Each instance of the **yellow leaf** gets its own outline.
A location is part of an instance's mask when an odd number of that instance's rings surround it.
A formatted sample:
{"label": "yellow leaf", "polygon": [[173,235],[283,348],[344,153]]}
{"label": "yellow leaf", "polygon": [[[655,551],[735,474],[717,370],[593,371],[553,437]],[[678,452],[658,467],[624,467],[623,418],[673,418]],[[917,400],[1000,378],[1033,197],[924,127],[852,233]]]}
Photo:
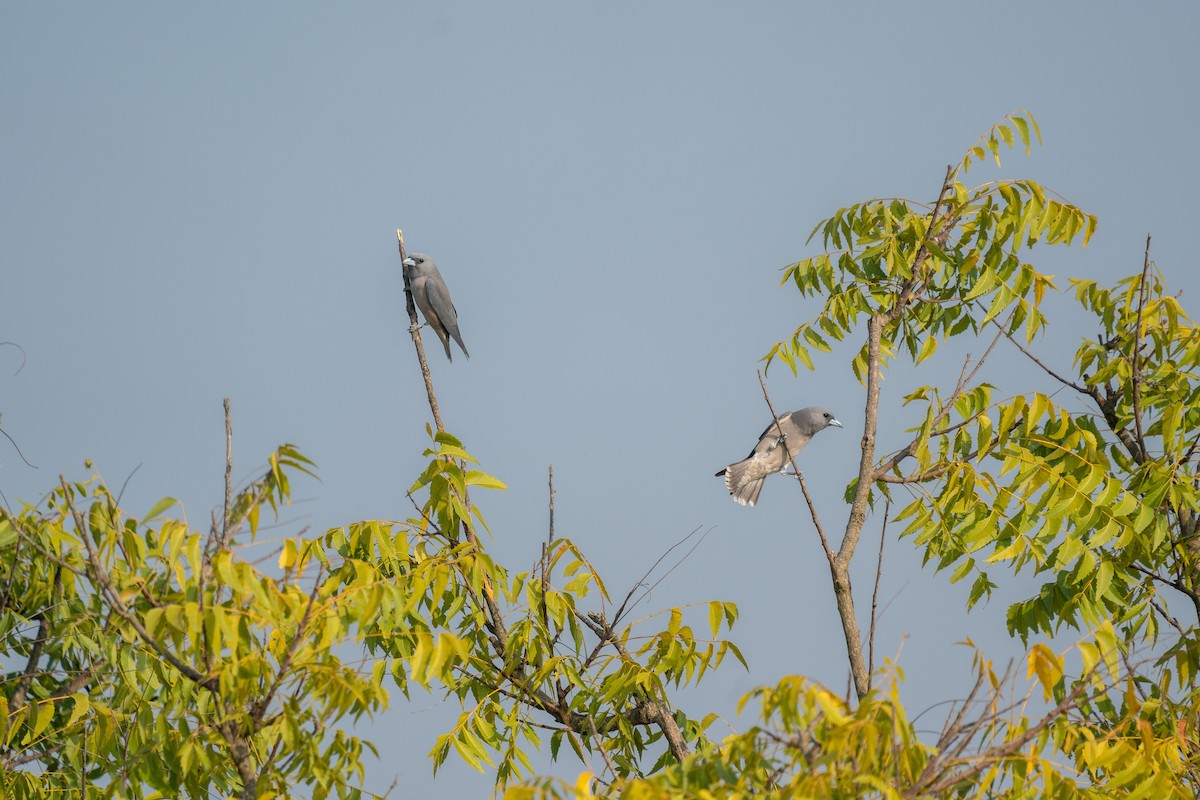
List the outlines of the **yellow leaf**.
{"label": "yellow leaf", "polygon": [[1153,751],[1155,739],[1152,726],[1149,720],[1140,717],[1137,721],[1137,727],[1145,748],[1149,751]]}
{"label": "yellow leaf", "polygon": [[1039,643],[1032,648],[1028,657],[1028,677],[1036,673],[1043,690],[1045,699],[1049,699],[1052,695],[1053,688],[1061,678],[1063,673],[1062,663],[1056,654],[1045,644]]}
{"label": "yellow leaf", "polygon": [[850,719],[843,712],[841,706],[841,702],[835,697],[826,691],[818,689],[815,693],[815,699],[825,715],[830,722],[836,725],[843,725]]}
{"label": "yellow leaf", "polygon": [[986,559],[986,563],[992,563],[998,561],[1011,559],[1021,554],[1025,549],[1025,540],[1019,537],[1008,546],[993,554]]}
{"label": "yellow leaf", "polygon": [[279,568],[283,570],[289,570],[295,562],[297,557],[297,548],[294,540],[289,539],[285,541],[279,557]]}
{"label": "yellow leaf", "polygon": [[81,692],[76,692],[72,697],[74,704],[70,717],[67,723],[67,727],[71,726],[87,713],[90,708],[90,700],[87,695]]}
{"label": "yellow leaf", "polygon": [[422,631],[415,634],[416,646],[410,661],[410,668],[413,678],[427,689],[429,685],[428,676],[426,671],[428,662],[433,650],[433,638],[429,632]]}

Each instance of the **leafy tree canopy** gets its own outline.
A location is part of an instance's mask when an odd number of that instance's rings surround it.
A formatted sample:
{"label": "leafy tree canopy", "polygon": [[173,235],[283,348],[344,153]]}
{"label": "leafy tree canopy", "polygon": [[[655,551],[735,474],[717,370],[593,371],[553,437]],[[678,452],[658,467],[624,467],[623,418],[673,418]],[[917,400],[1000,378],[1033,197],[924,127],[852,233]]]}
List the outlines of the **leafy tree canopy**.
{"label": "leafy tree canopy", "polygon": [[[854,692],[848,698],[801,676],[786,676],[742,698],[745,731],[721,732],[714,713],[694,717],[672,703],[672,693],[742,655],[727,637],[738,609],[720,600],[631,620],[632,595],[613,595],[579,546],[551,530],[534,569],[516,572],[492,560],[481,539],[485,490],[505,490],[442,424],[417,325],[411,329],[433,414],[424,469],[407,492],[413,512],[402,522],[370,520],[256,546],[262,511],[278,512],[291,496],[291,480],[314,467],[293,445],[282,445],[248,486],[232,488],[206,531],[178,519],[169,498],[135,518],[101,480],[61,481],[41,504],[0,511],[0,795],[16,799],[81,798],[359,797],[370,744],[353,734],[355,721],[387,710],[395,692],[433,691],[457,698],[463,711],[451,730],[430,738],[433,769],[453,757],[492,774],[505,796],[669,798],[782,797],[1191,797],[1197,793],[1198,451],[1200,336],[1147,253],[1140,270],[1111,288],[1073,279],[1072,296],[1094,319],[1071,365],[1046,364],[1034,352],[1054,282],[1029,260],[1037,245],[1088,243],[1097,220],[1031,179],[967,183],[971,168],[1041,141],[1033,116],[1018,111],[989,130],[943,178],[932,202],[880,198],[839,210],[813,231],[825,250],[786,268],[784,283],[821,303],[815,316],[769,350],[765,361],[812,369],[814,353],[845,339],[863,342],[850,366],[865,388],[861,468],[848,478],[844,518],[833,522],[808,505],[832,579]],[[988,596],[1007,572],[1038,576],[1040,591],[1008,609],[1008,630],[1029,648],[1021,670],[998,670],[983,652],[975,652],[973,689],[950,707],[937,734],[921,734],[900,698],[901,668],[888,662],[876,669],[848,577],[866,523],[895,509],[905,536],[935,570],[971,582],[970,605]],[[905,442],[877,442],[881,377],[900,358],[916,364],[938,357],[939,344],[958,338],[985,340],[985,355],[964,364],[954,385],[914,387],[904,399],[924,412]],[[985,379],[985,360],[996,346],[1015,347],[1063,391],[1002,396]],[[534,752],[585,764],[577,782],[539,777],[531,763]],[[1077,645],[1058,652],[1046,637],[1076,631]]]}

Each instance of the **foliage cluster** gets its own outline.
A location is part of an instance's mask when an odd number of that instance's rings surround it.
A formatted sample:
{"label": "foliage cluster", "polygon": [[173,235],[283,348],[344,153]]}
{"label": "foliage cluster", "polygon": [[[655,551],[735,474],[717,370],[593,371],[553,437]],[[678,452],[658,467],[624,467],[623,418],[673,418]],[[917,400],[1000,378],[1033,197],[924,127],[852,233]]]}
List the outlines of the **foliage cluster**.
{"label": "foliage cluster", "polygon": [[[746,729],[721,735],[714,714],[694,718],[675,707],[671,694],[742,654],[726,637],[738,610],[721,600],[631,620],[635,595],[614,596],[579,546],[551,529],[534,568],[515,572],[492,559],[478,534],[487,524],[471,493],[504,489],[441,424],[412,307],[413,334],[438,429],[428,429],[427,466],[407,492],[414,511],[405,521],[360,520],[319,534],[260,541],[260,515],[289,502],[292,477],[313,467],[292,445],[278,448],[259,477],[227,497],[205,532],[172,515],[169,497],[140,517],[130,516],[103,481],[61,482],[40,505],[0,510],[0,795],[17,800],[80,798],[359,797],[370,744],[352,734],[354,721],[384,712],[393,692],[436,691],[456,699],[464,709],[453,727],[430,743],[434,770],[453,756],[491,774],[510,797],[734,798],[739,797],[1190,797],[1196,795],[1200,596],[1196,458],[1200,447],[1200,336],[1147,254],[1142,270],[1113,287],[1072,280],[1075,300],[1095,317],[1070,369],[1044,364],[1030,348],[1049,322],[1044,306],[1054,281],[1027,259],[1034,244],[1088,243],[1096,219],[1030,179],[964,183],[970,169],[1008,149],[1041,141],[1036,122],[1022,111],[996,125],[945,175],[934,203],[879,198],[840,210],[815,229],[826,250],[787,268],[783,282],[820,301],[820,311],[766,355],[796,370],[836,341],[864,337],[851,366],[865,387],[861,470],[848,481],[844,528],[836,540],[811,501],[812,519],[830,567],[854,690],[849,699],[801,676],[785,676],[742,699],[754,720]],[[900,696],[900,667],[872,668],[848,576],[861,533],[895,504],[906,536],[949,581],[971,580],[970,603],[990,596],[1001,570],[1039,576],[1041,591],[1008,610],[1009,630],[1029,647],[1023,670],[999,670],[977,651],[973,691],[950,706],[936,735],[923,735]],[[953,386],[915,386],[904,399],[924,411],[902,441],[877,442],[881,377],[901,357],[920,364],[958,337],[990,339],[983,357],[966,362]],[[983,368],[996,346],[1015,347],[1062,390],[1000,396]],[[536,776],[530,754],[542,751],[587,765],[576,783]],[[1078,644],[1060,653],[1047,643],[1066,628],[1080,632]]]}

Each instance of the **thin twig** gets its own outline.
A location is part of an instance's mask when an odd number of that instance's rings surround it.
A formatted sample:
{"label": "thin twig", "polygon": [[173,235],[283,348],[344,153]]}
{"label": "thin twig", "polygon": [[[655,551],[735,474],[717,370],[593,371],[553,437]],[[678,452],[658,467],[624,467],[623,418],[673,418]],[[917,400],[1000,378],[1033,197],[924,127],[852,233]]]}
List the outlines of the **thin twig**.
{"label": "thin twig", "polygon": [[114,505],[119,507],[121,503],[124,493],[130,481],[143,464],[139,463],[128,475],[122,485],[114,502]]}
{"label": "thin twig", "polygon": [[1128,566],[1133,569],[1145,575],[1151,579],[1173,588],[1185,595],[1196,604],[1200,604],[1200,594],[1190,588],[1180,579],[1171,579],[1165,578],[1135,562],[1130,562]]}
{"label": "thin twig", "polygon": [[594,719],[589,714],[588,721],[592,734],[594,740],[608,768],[612,775],[614,780],[620,776],[596,728]]}
{"label": "thin twig", "polygon": [[993,319],[990,323],[998,328],[1011,343],[1015,346],[1026,356],[1050,376],[1064,385],[1088,397],[1093,397],[1093,391],[1087,387],[1082,386],[1060,375],[1040,360],[997,322]]}
{"label": "thin twig", "polygon": [[28,466],[35,469],[38,468],[26,459],[16,442],[7,432],[0,428],[0,432],[12,445],[17,452],[22,461]]}
{"label": "thin twig", "polygon": [[1182,637],[1187,637],[1188,633],[1177,619],[1170,614],[1164,606],[1152,599],[1149,602],[1153,608],[1171,624]]}
{"label": "thin twig", "polygon": [[399,227],[396,232],[402,268],[403,281],[406,298],[406,307],[410,323],[409,330],[413,340],[427,392],[427,397],[438,432],[444,431],[444,427],[438,406],[429,368],[420,334],[420,328],[410,282],[409,273],[403,265],[406,255],[402,231]]}
{"label": "thin twig", "polygon": [[80,792],[80,800],[87,800],[87,759],[88,751],[87,747],[88,735],[89,730],[87,725],[82,726],[82,742],[80,756],[80,772],[79,776],[80,782],[79,788]]}
{"label": "thin twig", "polygon": [[[1081,679],[1063,700],[1022,733],[1002,744],[984,751],[958,771],[943,759],[935,759],[944,769],[935,781],[919,780],[905,792],[906,797],[919,797],[938,796],[990,767],[994,763],[1013,755],[1039,736],[1043,730],[1055,720],[1076,706],[1087,685],[1087,680]],[[982,725],[980,720],[965,732],[969,738]],[[970,741],[966,737],[963,746]]]}
{"label": "thin twig", "polygon": [[1128,684],[1134,688],[1143,703],[1147,701],[1148,693],[1139,681],[1132,679],[1137,673],[1134,666],[1130,661],[1129,654],[1118,648],[1119,654],[1122,661],[1126,668],[1128,677]]}
{"label": "thin twig", "polygon": [[1147,450],[1143,428],[1141,408],[1140,386],[1142,381],[1140,356],[1143,334],[1143,315],[1146,298],[1146,286],[1150,263],[1150,252],[1151,236],[1148,232],[1146,239],[1144,262],[1139,289],[1136,330],[1133,345],[1131,382],[1132,386],[1133,413],[1139,448],[1145,458],[1147,454]]}
{"label": "thin twig", "polygon": [[868,641],[868,683],[869,687],[873,678],[874,668],[874,650],[877,616],[878,594],[882,570],[882,563],[886,538],[886,532],[890,509],[890,499],[885,505],[877,563],[877,567],[872,595]]}
{"label": "thin twig", "polygon": [[398,784],[399,778],[398,774],[394,776],[392,781],[388,788],[383,794],[378,796],[380,800],[386,800],[390,794],[394,791]]}
{"label": "thin twig", "polygon": [[916,483],[924,483],[939,478],[947,473],[954,467],[955,463],[948,463],[924,473],[902,476],[887,474],[882,474],[875,477],[876,481],[888,484],[899,485],[906,485]]}
{"label": "thin twig", "polygon": [[548,531],[548,543],[553,541],[555,537],[555,492],[553,476],[553,466],[549,464],[548,471],[549,512]]}
{"label": "thin twig", "polygon": [[555,493],[553,477],[553,468],[551,464],[548,469],[549,520],[547,541],[541,546],[541,582],[540,609],[544,631],[550,636],[550,627],[546,597],[550,589],[549,576],[549,550],[554,540],[555,530],[555,509],[554,505]]}
{"label": "thin twig", "polygon": [[[828,560],[832,563],[834,555],[824,531],[802,473],[799,469],[794,454],[784,442],[784,448],[800,485],[823,549]],[[776,432],[781,440],[785,440],[778,416],[775,411],[767,390],[762,372],[758,371],[758,376],[763,395],[772,417]]]}
{"label": "thin twig", "polygon": [[227,396],[223,401],[226,438],[226,454],[224,480],[224,500],[221,531],[221,540],[219,548],[224,546],[228,541],[230,517],[232,498],[232,441],[231,408],[230,400]]}
{"label": "thin twig", "polygon": [[678,561],[663,573],[653,584],[646,586],[643,592],[631,605],[629,600],[637,589],[643,585],[653,571],[665,558],[672,551],[692,538],[701,528],[697,527],[682,539],[674,544],[661,555],[639,581],[632,586],[622,603],[613,616],[612,624],[617,625],[626,613],[639,605],[668,577],[691,556],[714,528],[709,528]]}
{"label": "thin twig", "polygon": [[23,348],[17,343],[10,341],[0,342],[0,346],[12,346],[19,350],[21,354],[21,364],[15,372],[14,372],[12,377],[16,377],[23,369],[27,360],[26,354]]}

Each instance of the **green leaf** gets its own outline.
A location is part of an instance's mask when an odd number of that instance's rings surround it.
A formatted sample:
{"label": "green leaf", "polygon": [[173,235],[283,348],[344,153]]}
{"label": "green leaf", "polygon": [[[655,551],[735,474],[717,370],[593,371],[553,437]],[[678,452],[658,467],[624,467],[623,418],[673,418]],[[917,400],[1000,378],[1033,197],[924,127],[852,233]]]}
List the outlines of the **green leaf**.
{"label": "green leaf", "polygon": [[455,458],[472,463],[478,463],[466,450],[458,446],[447,444],[442,444],[436,454],[444,458]]}
{"label": "green leaf", "polygon": [[724,613],[724,604],[718,601],[713,601],[709,603],[709,621],[711,634],[714,639],[718,637]]}
{"label": "green leaf", "polygon": [[937,348],[937,338],[931,335],[926,338],[917,357],[913,363],[919,364],[934,354]]}
{"label": "green leaf", "polygon": [[156,518],[166,510],[178,504],[176,499],[169,497],[164,497],[155,503],[142,519],[147,522]]}
{"label": "green leaf", "polygon": [[1114,573],[1114,568],[1111,562],[1107,560],[1101,560],[1097,567],[1096,574],[1096,594],[1101,597],[1106,596],[1111,585]]}
{"label": "green leaf", "polygon": [[476,470],[468,470],[465,475],[465,484],[477,486],[484,488],[499,490],[507,490],[508,487],[500,480],[486,473]]}
{"label": "green leaf", "polygon": [[48,727],[54,716],[54,701],[44,701],[39,703],[31,703],[29,707],[30,718],[29,731],[24,739],[27,744],[37,741],[39,737]]}
{"label": "green leaf", "polygon": [[[463,448],[463,443],[459,439],[450,433],[445,431],[438,431],[432,437],[435,442],[457,448]],[[427,430],[430,430],[427,425]]]}
{"label": "green leaf", "polygon": [[1028,155],[1031,151],[1031,144],[1028,123],[1022,118],[1015,115],[1012,119],[1013,123],[1018,130],[1022,142],[1025,146],[1025,154]]}
{"label": "green leaf", "polygon": [[997,126],[996,130],[1000,137],[1009,148],[1013,147],[1014,141],[1012,130],[1006,125],[1002,124]]}

